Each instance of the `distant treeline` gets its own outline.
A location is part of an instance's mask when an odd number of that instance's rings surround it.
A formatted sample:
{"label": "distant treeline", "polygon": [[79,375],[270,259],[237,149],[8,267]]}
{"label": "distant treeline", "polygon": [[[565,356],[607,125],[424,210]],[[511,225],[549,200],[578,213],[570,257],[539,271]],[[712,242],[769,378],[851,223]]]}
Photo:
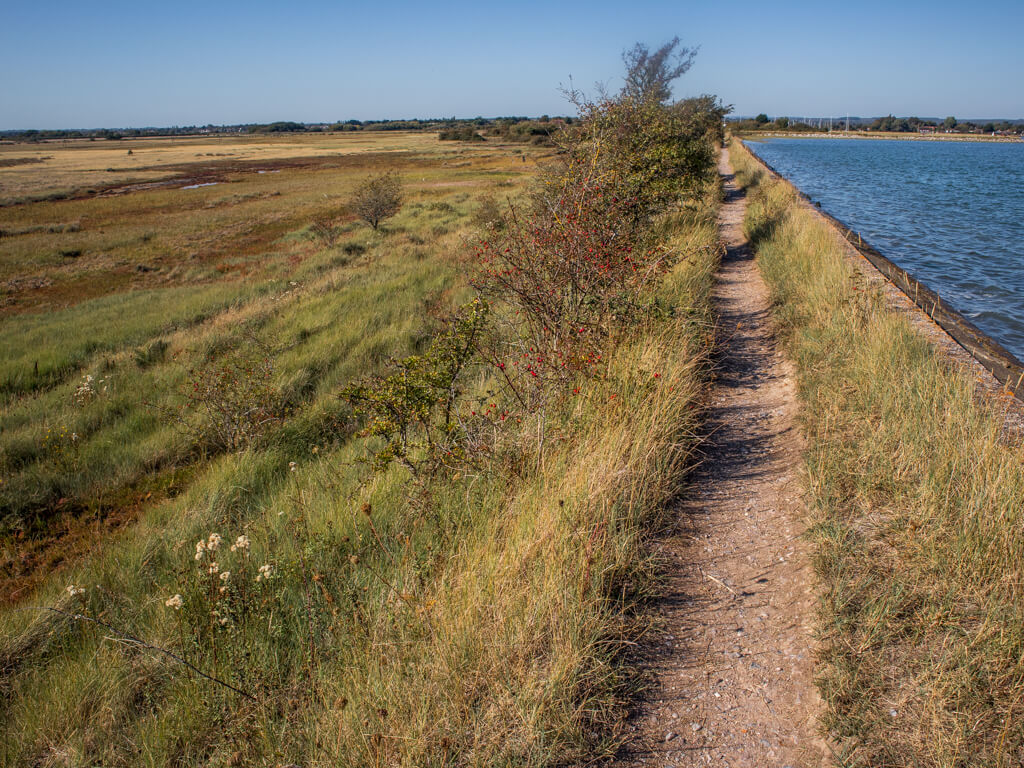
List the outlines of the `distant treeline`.
{"label": "distant treeline", "polygon": [[489,118],[478,117],[470,119],[443,118],[392,120],[351,120],[326,123],[305,123],[282,121],[264,124],[253,124],[153,127],[125,129],[107,129],[14,130],[0,131],[0,139],[22,142],[75,139],[108,140],[168,136],[219,135],[369,131],[437,131],[441,139],[480,141],[486,136],[500,137],[504,140],[543,143],[551,132],[563,124],[573,124],[574,117],[554,118],[544,115],[539,118],[516,116]]}
{"label": "distant treeline", "polygon": [[[891,115],[872,119],[849,118],[850,130],[909,133],[964,133],[1006,135],[1020,135],[1024,130],[1024,121],[1009,120],[978,122],[974,121],[962,121],[952,116],[942,120],[913,117],[898,118]],[[763,113],[753,118],[733,120],[731,125],[735,131],[760,131],[817,132],[829,128],[829,120],[816,118],[802,120],[783,116],[771,119]],[[833,118],[831,130],[842,130],[846,125],[846,118]]]}

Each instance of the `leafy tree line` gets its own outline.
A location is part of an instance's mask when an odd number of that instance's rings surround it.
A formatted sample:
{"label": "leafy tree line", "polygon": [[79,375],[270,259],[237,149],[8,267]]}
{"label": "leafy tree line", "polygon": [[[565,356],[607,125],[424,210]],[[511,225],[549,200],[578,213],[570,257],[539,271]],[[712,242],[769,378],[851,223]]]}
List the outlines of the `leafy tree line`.
{"label": "leafy tree line", "polygon": [[[923,119],[915,116],[898,118],[891,114],[886,116],[868,120],[857,118],[850,120],[850,126],[852,130],[905,133],[932,132],[946,132],[988,134],[998,133],[1017,134],[1024,132],[1024,121],[989,121],[982,123],[971,121],[962,121],[952,116],[941,120]],[[814,132],[822,130],[824,126],[816,119],[811,122],[801,121],[783,116],[771,119],[764,112],[754,118],[733,121],[732,126],[736,131],[761,131]],[[845,126],[845,119],[835,117],[832,130],[842,130]]]}
{"label": "leafy tree line", "polygon": [[280,121],[264,124],[204,125],[109,129],[37,129],[0,131],[0,139],[19,142],[80,139],[97,140],[117,140],[131,138],[202,135],[224,135],[278,133],[313,133],[370,131],[479,132],[513,141],[531,141],[536,136],[547,136],[560,125],[573,123],[572,117],[552,118],[545,115],[539,118],[520,116],[460,119],[454,117],[393,120],[352,120],[317,123],[305,123],[290,121]]}

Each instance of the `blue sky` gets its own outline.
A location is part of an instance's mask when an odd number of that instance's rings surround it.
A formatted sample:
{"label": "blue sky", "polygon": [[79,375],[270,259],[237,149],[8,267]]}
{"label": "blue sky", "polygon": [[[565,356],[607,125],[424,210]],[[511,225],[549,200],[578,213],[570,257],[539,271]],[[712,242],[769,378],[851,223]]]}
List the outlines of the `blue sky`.
{"label": "blue sky", "polygon": [[675,35],[701,49],[693,69],[677,84],[676,96],[716,93],[740,114],[837,115],[901,115],[1024,118],[1024,3],[999,0],[983,3],[905,0],[901,3],[739,2],[533,2],[300,2],[124,2],[11,3],[0,16],[0,129],[82,127],[129,127],[292,120],[305,121],[444,116],[565,114],[571,111],[557,89],[570,78],[587,89],[597,81],[618,87],[622,50],[638,40],[656,46]]}

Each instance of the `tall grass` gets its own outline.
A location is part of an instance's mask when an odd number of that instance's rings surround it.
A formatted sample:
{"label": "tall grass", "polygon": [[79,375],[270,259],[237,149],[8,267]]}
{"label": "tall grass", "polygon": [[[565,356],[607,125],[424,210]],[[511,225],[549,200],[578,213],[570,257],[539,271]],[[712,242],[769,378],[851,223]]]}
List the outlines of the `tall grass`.
{"label": "tall grass", "polygon": [[[305,423],[337,421],[345,412],[333,392],[359,374],[378,369],[390,354],[410,354],[421,341],[432,310],[445,306],[467,289],[458,281],[462,265],[450,255],[470,227],[477,189],[491,190],[494,177],[519,175],[518,159],[497,154],[467,170],[446,171],[439,157],[402,158],[424,175],[410,179],[409,205],[376,236],[339,210],[339,201],[369,167],[355,162],[339,170],[292,171],[240,181],[238,187],[264,192],[267,184],[277,184],[283,195],[252,206],[229,206],[230,217],[212,215],[201,201],[186,211],[170,213],[180,195],[217,189],[145,193],[67,203],[88,208],[91,236],[118,239],[140,227],[152,228],[157,245],[171,248],[183,264],[202,273],[141,290],[111,282],[100,296],[45,312],[28,312],[0,318],[0,326],[9,341],[0,360],[0,540],[17,530],[33,534],[67,511],[97,513],[136,507],[149,492],[171,490],[153,477],[190,463],[200,451],[160,417],[185,384],[187,370],[213,360],[256,337],[274,349],[275,382],[293,406],[306,410]],[[244,278],[217,276],[213,265],[181,255],[181,243],[199,239],[225,251],[239,243],[238,228],[247,215],[256,218],[256,230],[284,222],[304,222],[256,249],[251,273]],[[106,391],[86,403],[75,403],[75,391],[86,375],[105,382]],[[325,216],[337,231],[337,241],[328,246],[311,235],[308,224]],[[8,249],[9,266],[32,270],[25,254]],[[453,175],[470,189],[446,188]],[[10,208],[24,218],[50,215]],[[294,424],[277,438],[294,440]],[[104,263],[87,266],[88,272],[104,272]],[[288,207],[288,217],[265,206]],[[18,557],[14,552],[3,564],[3,571]]]}
{"label": "tall grass", "polygon": [[905,319],[888,308],[882,292],[854,269],[837,234],[797,198],[789,184],[769,177],[736,140],[731,157],[750,198],[746,227],[756,246],[759,265],[771,289],[777,320],[797,365],[803,425],[809,439],[806,462],[816,566],[822,587],[819,685],[828,706],[825,724],[841,747],[842,764],[870,766],[1010,766],[1024,763],[1024,603],[1021,582],[1024,543],[1024,452],[1018,438],[1005,434],[1004,404],[978,397],[970,373],[945,360]]}
{"label": "tall grass", "polygon": [[[475,200],[449,191],[434,203],[410,206],[367,262],[336,264],[344,253],[326,252],[308,261],[306,282],[286,296],[236,307],[187,332],[188,354],[200,357],[228,348],[247,322],[281,345],[275,359],[283,383],[307,395],[298,414],[267,440],[241,453],[209,457],[174,497],[148,506],[124,533],[96,539],[83,563],[43,582],[30,599],[0,613],[0,755],[5,765],[545,765],[574,763],[611,749],[626,679],[620,660],[629,610],[649,579],[641,544],[685,472],[704,390],[710,321],[708,295],[716,260],[713,194],[664,219],[662,233],[683,256],[660,290],[668,318],[634,328],[615,353],[607,370],[547,414],[546,450],[520,467],[462,472],[435,487],[429,507],[410,505],[404,469],[366,477],[333,393],[356,375],[379,367],[389,353],[418,348],[423,317],[434,305],[449,306],[465,288],[454,277],[465,263],[442,254],[456,244]],[[156,377],[164,365],[137,368],[133,350],[123,349],[125,369]],[[234,689],[193,674],[181,663],[149,646],[159,646]],[[195,548],[213,532],[225,539],[215,552]],[[533,442],[535,422],[526,419],[517,440]],[[227,547],[241,535],[251,543],[233,553]],[[103,626],[70,617],[77,613],[100,619]],[[255,580],[262,565],[270,566],[270,579]]]}

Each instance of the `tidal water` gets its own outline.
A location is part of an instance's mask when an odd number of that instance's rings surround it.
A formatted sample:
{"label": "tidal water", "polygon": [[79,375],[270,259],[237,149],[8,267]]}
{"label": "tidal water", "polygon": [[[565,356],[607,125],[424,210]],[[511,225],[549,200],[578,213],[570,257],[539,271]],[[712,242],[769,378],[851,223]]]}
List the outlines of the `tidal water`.
{"label": "tidal water", "polygon": [[882,253],[936,291],[977,326],[1024,360],[1024,143],[982,143],[931,141],[824,139],[768,139],[747,145],[824,209],[856,231]]}

